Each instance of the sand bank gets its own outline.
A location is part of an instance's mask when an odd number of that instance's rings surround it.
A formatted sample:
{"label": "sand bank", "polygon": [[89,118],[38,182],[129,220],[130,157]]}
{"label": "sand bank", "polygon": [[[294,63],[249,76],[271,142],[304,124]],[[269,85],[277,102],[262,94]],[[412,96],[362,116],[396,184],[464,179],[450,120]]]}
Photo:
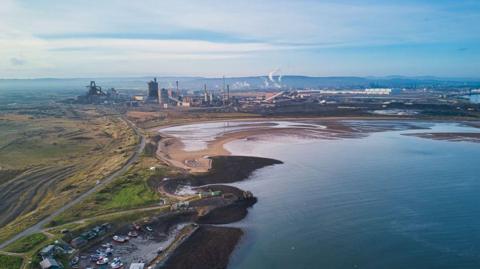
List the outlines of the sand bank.
{"label": "sand bank", "polygon": [[[203,148],[190,150],[185,144],[182,134],[172,134],[165,131],[165,128],[158,130],[162,138],[159,142],[157,152],[157,156],[162,160],[171,165],[187,171],[191,173],[203,173],[208,171],[212,165],[209,156],[230,155],[231,153],[223,147],[225,144],[236,140],[253,140],[268,141],[274,137],[293,137],[303,139],[323,139],[328,140],[335,139],[364,137],[370,133],[383,131],[394,130],[424,129],[430,126],[424,123],[412,121],[380,120],[349,120],[327,119],[302,119],[294,121],[266,120],[258,121],[229,121],[235,123],[234,126],[218,126],[217,130],[211,127],[211,122],[207,128],[214,130],[209,134],[203,134],[197,138],[207,145]],[[188,133],[189,138],[196,135]],[[195,132],[195,130],[187,130],[186,132]],[[200,123],[197,129],[202,129]]]}
{"label": "sand bank", "polygon": [[480,143],[480,133],[470,133],[460,132],[462,133],[456,132],[440,132],[436,133],[432,132],[433,133],[415,133],[403,134],[409,136],[413,136],[421,138],[446,141],[459,142],[471,142]]}

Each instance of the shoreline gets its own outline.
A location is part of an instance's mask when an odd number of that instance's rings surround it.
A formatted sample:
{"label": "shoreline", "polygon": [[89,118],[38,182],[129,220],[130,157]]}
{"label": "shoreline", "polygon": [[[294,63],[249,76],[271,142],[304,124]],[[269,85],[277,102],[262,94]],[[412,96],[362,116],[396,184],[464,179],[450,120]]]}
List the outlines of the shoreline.
{"label": "shoreline", "polygon": [[[192,151],[185,150],[181,138],[159,132],[161,138],[158,142],[157,156],[165,162],[184,171],[184,175],[167,181],[162,180],[155,187],[158,191],[167,195],[174,195],[177,188],[181,185],[197,186],[201,189],[212,191],[221,190],[225,193],[232,193],[238,197],[244,197],[225,204],[209,204],[210,201],[201,200],[193,203],[198,208],[199,216],[196,222],[200,224],[200,228],[179,246],[164,263],[169,268],[204,268],[206,267],[197,261],[203,261],[211,267],[220,268],[227,268],[230,257],[244,233],[242,229],[233,227],[227,227],[223,225],[243,220],[248,213],[248,208],[252,206],[258,201],[251,193],[226,184],[246,180],[256,170],[266,166],[283,163],[277,160],[257,157],[243,156],[234,156],[223,146],[229,142],[245,139],[253,139],[261,137],[284,136],[296,136],[318,138],[319,129],[309,125],[305,128],[298,127],[312,122],[295,121],[297,128],[281,128],[275,129],[270,126],[256,126],[252,129],[229,132],[219,136],[215,135],[212,141],[207,142],[204,149]],[[329,130],[321,130],[323,139],[356,138],[364,136],[351,127],[341,124],[336,120],[327,121]],[[198,164],[194,167],[188,167],[188,162]],[[212,225],[223,224],[220,228]],[[250,195],[245,200],[245,194]],[[322,124],[327,123],[323,119]],[[315,123],[313,119],[308,119]]]}
{"label": "shoreline", "polygon": [[188,199],[188,210],[193,209],[191,220],[200,226],[185,241],[172,251],[171,255],[162,263],[162,267],[174,268],[227,268],[231,254],[234,250],[243,234],[243,230],[234,227],[216,226],[228,224],[242,220],[248,214],[248,208],[252,206],[257,202],[257,198],[253,196],[251,192],[242,190],[236,187],[225,184],[246,180],[256,170],[270,165],[281,164],[281,162],[273,159],[255,157],[235,156],[212,156],[212,168],[207,173],[186,175],[167,180],[153,180],[152,186],[162,193],[176,195],[177,187],[188,185],[202,192],[220,192],[222,196],[212,196],[194,200]]}
{"label": "shoreline", "polygon": [[[274,118],[252,119],[220,121],[209,121],[194,124],[208,123],[239,122],[267,123],[270,122],[294,122],[297,124],[288,127],[256,126],[249,128],[239,129],[213,135],[212,139],[205,141],[205,147],[197,150],[186,150],[185,145],[180,137],[162,132],[168,128],[192,125],[193,123],[182,125],[173,125],[155,129],[161,137],[157,148],[156,155],[159,159],[170,165],[180,169],[186,172],[195,174],[208,172],[212,166],[209,156],[227,156],[232,154],[223,146],[228,143],[239,140],[248,139],[263,139],[267,140],[272,137],[279,137],[283,136],[304,138],[309,139],[325,139],[325,140],[363,137],[373,132],[394,130],[399,126],[405,129],[422,129],[414,124],[424,122],[421,120],[406,118],[385,118],[366,119],[361,117],[355,118],[342,118],[335,117],[331,118]],[[375,124],[367,125],[373,122],[391,122],[383,126],[375,126]],[[347,123],[356,121],[368,123],[366,124],[357,125]],[[317,128],[321,126],[325,128]]]}
{"label": "shoreline", "polygon": [[[223,188],[230,188],[242,193],[240,189],[225,184],[247,179],[252,172],[265,166],[251,167],[249,172],[233,180],[223,177],[215,177],[215,171],[229,171],[221,162],[222,158],[227,159],[243,158],[243,162],[260,158],[258,157],[236,156],[223,147],[229,142],[246,139],[268,139],[275,136],[298,136],[302,138],[308,138],[329,140],[333,139],[360,138],[376,132],[399,130],[412,130],[429,129],[429,126],[422,126],[427,121],[407,119],[394,120],[390,119],[356,122],[358,119],[327,120],[323,119],[295,120],[297,126],[314,123],[327,126],[320,131],[310,126],[303,128],[273,128],[269,126],[256,126],[251,129],[226,132],[219,135],[213,135],[213,139],[206,142],[205,148],[191,151],[185,150],[181,138],[159,132],[162,137],[159,143],[157,154],[161,159],[170,164],[185,171],[187,175],[177,182],[165,192],[172,192],[181,183],[211,190],[215,190]],[[209,251],[204,250],[201,252],[195,251],[195,246],[208,244],[211,252],[218,252],[218,246],[231,250],[227,253],[217,256],[219,268],[226,268],[231,254],[242,237],[243,232],[240,228],[218,227],[211,225],[233,223],[244,218],[248,213],[247,209],[256,203],[256,197],[255,198],[208,209],[206,213],[200,216],[197,220],[201,227],[208,226],[209,234],[224,233],[223,239],[231,235],[225,246],[222,238],[214,243],[215,239],[207,240],[201,235],[193,236],[184,242],[172,255],[172,260],[165,263],[174,268],[182,268],[188,264],[188,268],[202,268],[200,264],[196,267],[192,261],[200,258],[205,255],[209,255]],[[275,121],[285,121],[281,119],[263,119],[262,122]],[[259,122],[248,118],[246,121],[257,123]],[[193,168],[187,164],[197,164]],[[217,228],[226,229],[218,232]],[[279,163],[282,161],[270,159]],[[235,170],[228,173],[235,174]]]}

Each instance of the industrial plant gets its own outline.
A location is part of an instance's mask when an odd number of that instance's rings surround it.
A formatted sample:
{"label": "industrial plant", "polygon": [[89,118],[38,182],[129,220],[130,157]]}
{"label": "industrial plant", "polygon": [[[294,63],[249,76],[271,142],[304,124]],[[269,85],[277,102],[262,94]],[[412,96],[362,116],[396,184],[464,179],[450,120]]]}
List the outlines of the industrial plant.
{"label": "industrial plant", "polygon": [[435,106],[448,104],[448,113],[463,111],[476,111],[477,108],[464,101],[466,96],[475,94],[476,88],[456,88],[438,89],[434,87],[425,88],[409,87],[324,87],[320,88],[310,87],[297,88],[284,86],[280,77],[267,77],[267,81],[275,81],[274,85],[270,83],[263,88],[242,88],[237,85],[244,85],[235,81],[236,89],[232,91],[224,76],[213,84],[203,83],[202,87],[194,86],[182,87],[181,82],[177,80],[170,82],[163,80],[163,84],[156,78],[146,82],[142,88],[134,90],[117,90],[113,88],[105,90],[94,81],[90,82],[84,95],[78,97],[75,102],[85,104],[108,104],[125,107],[126,109],[155,111],[196,110],[269,114],[280,113],[318,113],[327,115],[348,114],[376,114],[395,113],[402,115],[416,113],[428,106]]}

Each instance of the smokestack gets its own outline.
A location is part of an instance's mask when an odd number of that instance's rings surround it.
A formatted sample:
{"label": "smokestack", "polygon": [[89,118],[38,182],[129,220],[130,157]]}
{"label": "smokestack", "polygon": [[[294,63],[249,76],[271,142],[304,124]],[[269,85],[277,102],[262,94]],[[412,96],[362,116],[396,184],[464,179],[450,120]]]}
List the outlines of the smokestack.
{"label": "smokestack", "polygon": [[227,83],[227,98],[228,104],[230,101],[229,89],[229,85]]}
{"label": "smokestack", "polygon": [[177,79],[176,84],[177,98],[181,97],[180,96],[179,87],[179,83]]}
{"label": "smokestack", "polygon": [[223,76],[222,92],[222,102],[225,103],[225,96],[226,98],[225,91],[225,76]]}

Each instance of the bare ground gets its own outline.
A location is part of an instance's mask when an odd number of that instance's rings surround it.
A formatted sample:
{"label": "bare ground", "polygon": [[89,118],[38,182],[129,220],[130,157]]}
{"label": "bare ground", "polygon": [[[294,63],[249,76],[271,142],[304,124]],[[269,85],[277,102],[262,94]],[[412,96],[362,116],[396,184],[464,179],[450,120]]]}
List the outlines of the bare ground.
{"label": "bare ground", "polygon": [[67,166],[65,167],[42,167],[30,169],[22,173],[11,180],[0,185],[0,199],[3,203],[0,203],[0,226],[1,226],[13,220],[20,215],[35,210],[38,205],[38,202],[45,198],[48,192],[52,190],[58,183],[72,175],[76,170],[74,166]]}

